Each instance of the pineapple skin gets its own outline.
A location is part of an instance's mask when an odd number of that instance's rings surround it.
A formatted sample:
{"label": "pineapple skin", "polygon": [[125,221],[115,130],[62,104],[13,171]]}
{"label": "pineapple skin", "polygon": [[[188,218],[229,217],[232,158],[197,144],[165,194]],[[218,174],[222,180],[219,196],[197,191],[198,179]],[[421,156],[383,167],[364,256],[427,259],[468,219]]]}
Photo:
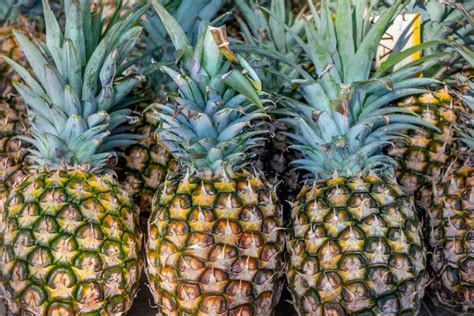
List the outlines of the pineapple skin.
{"label": "pineapple skin", "polygon": [[[407,132],[407,137],[405,141],[397,141],[393,147],[388,148],[388,154],[396,159],[398,166],[396,173],[397,179],[407,193],[414,195],[416,203],[431,197],[430,184],[439,180],[443,172],[458,155],[458,147],[455,141],[456,136],[456,125],[460,120],[459,113],[464,110],[461,104],[445,89],[441,89],[432,93],[408,98],[399,103],[399,106],[411,110],[417,114],[424,120],[436,126],[442,132],[439,133],[422,128]],[[419,207],[425,208],[422,202]]]}
{"label": "pineapple skin", "polygon": [[25,135],[27,131],[27,121],[25,104],[15,97],[5,100],[0,99],[0,189],[0,207],[6,201],[11,189],[15,184],[20,182],[22,178],[26,175],[27,167],[30,163],[28,157],[29,157],[27,147],[23,142],[15,137],[19,135]]}
{"label": "pineapple skin", "polygon": [[149,110],[142,115],[134,125],[133,132],[142,136],[138,143],[128,147],[125,151],[124,168],[119,173],[128,190],[132,195],[141,212],[141,216],[146,219],[151,211],[153,194],[157,191],[159,185],[165,180],[167,173],[174,174],[178,168],[177,161],[173,159],[169,151],[160,143],[155,131],[158,127],[159,123],[154,117],[153,110]]}
{"label": "pineapple skin", "polygon": [[165,182],[155,196],[152,214],[149,220],[149,233],[147,245],[147,273],[151,289],[160,312],[165,315],[182,315],[183,313],[195,315],[271,315],[280,298],[283,286],[284,260],[283,254],[285,243],[282,214],[276,195],[268,183],[257,176],[246,173],[236,173],[232,177],[222,176],[178,176]]}
{"label": "pineapple skin", "polygon": [[[7,56],[19,62],[24,65],[25,63],[24,58],[22,58],[21,53],[13,38],[12,31],[14,26],[4,26],[0,28],[0,54]],[[11,85],[11,80],[18,80],[19,78],[15,71],[12,70],[3,59],[0,59],[0,70],[2,74],[0,77],[0,93],[2,98],[4,98],[9,94],[13,92],[13,88]]]}
{"label": "pineapple skin", "polygon": [[396,315],[404,314],[413,315],[418,311],[427,279],[425,268],[426,263],[420,225],[411,200],[393,180],[373,175],[368,176],[338,177],[304,186],[295,201],[293,208],[287,249],[289,254],[287,279],[292,292],[294,306],[300,315]]}
{"label": "pineapple skin", "polygon": [[12,192],[6,203],[2,224],[4,239],[2,262],[3,290],[12,312],[24,315],[75,315],[79,314],[110,315],[122,315],[130,308],[139,283],[142,262],[140,256],[141,240],[136,209],[131,198],[110,175],[94,175],[80,168],[65,170],[41,171],[28,176]]}
{"label": "pineapple skin", "polygon": [[[291,127],[276,119],[272,126],[272,137],[269,137],[269,142],[264,144],[264,146],[254,149],[255,158],[253,158],[253,165],[265,172],[265,178],[269,181],[271,185],[277,188],[277,194],[281,201],[290,201],[294,199],[298,193],[301,185],[300,184],[303,178],[302,172],[294,168],[290,163],[299,158],[296,152],[291,149],[289,140],[285,133],[291,131]],[[285,202],[285,214],[287,213]]]}
{"label": "pineapple skin", "polygon": [[[0,58],[0,91],[0,207],[2,208],[10,193],[11,189],[25,177],[29,163],[27,145],[23,142],[15,137],[19,135],[26,135],[28,127],[27,107],[21,98],[15,95],[12,81],[21,79],[15,71],[8,66],[4,59]],[[4,55],[14,59],[23,65],[27,64],[26,63],[12,35],[13,25],[0,27],[0,55]],[[25,27],[32,31],[31,25],[25,22]],[[3,237],[0,232],[0,244]]]}
{"label": "pineapple skin", "polygon": [[433,188],[433,204],[427,208],[427,213],[430,230],[429,238],[433,253],[430,263],[434,274],[432,286],[438,300],[442,304],[463,312],[474,312],[474,245],[473,241],[474,231],[474,166],[465,164],[455,168],[455,172],[448,174],[444,181]]}

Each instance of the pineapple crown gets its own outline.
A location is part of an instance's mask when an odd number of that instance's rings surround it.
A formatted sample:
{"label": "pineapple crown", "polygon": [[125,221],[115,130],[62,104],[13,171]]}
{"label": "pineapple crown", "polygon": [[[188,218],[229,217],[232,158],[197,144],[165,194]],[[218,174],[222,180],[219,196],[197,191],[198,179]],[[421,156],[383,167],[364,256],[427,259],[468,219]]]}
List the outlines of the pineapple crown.
{"label": "pineapple crown", "polygon": [[15,31],[14,34],[32,69],[33,75],[14,61],[5,57],[6,61],[19,73],[24,83],[14,82],[15,87],[28,106],[31,135],[19,137],[32,144],[31,152],[39,167],[49,166],[53,167],[87,165],[94,171],[103,167],[115,148],[133,143],[138,137],[127,133],[127,123],[130,113],[127,96],[140,80],[137,76],[122,77],[119,81],[115,79],[124,71],[124,61],[140,35],[141,28],[133,25],[146,8],[139,10],[126,19],[119,16],[120,5],[107,26],[101,17],[103,9],[91,13],[89,0],[66,0],[64,4],[65,13],[67,12],[64,32],[60,27],[47,0],[43,0],[44,15],[46,28],[46,42],[35,39],[35,45],[23,34]]}
{"label": "pineapple crown", "polygon": [[235,16],[240,26],[242,36],[245,42],[234,46],[237,52],[241,51],[251,53],[251,63],[264,83],[265,90],[274,91],[287,92],[282,90],[291,86],[292,79],[296,79],[298,74],[296,70],[286,63],[282,62],[281,59],[288,59],[298,63],[303,62],[303,55],[295,40],[294,34],[301,34],[304,25],[303,12],[300,12],[296,17],[292,13],[290,7],[285,0],[271,0],[269,8],[260,6],[256,3],[252,6],[248,4],[248,1],[241,0],[237,0],[236,5],[243,18]]}
{"label": "pineapple crown", "polygon": [[302,86],[305,103],[283,98],[284,108],[277,111],[286,117],[282,120],[294,128],[294,133],[287,133],[293,143],[292,148],[302,153],[302,158],[292,162],[299,168],[308,170],[315,178],[329,178],[336,172],[342,176],[350,176],[370,172],[383,172],[392,170],[396,162],[381,151],[383,147],[398,138],[402,137],[401,132],[408,129],[414,129],[420,126],[435,128],[432,124],[424,122],[407,109],[387,105],[402,97],[427,92],[423,87],[439,83],[431,78],[418,78],[418,74],[425,71],[435,64],[436,60],[425,59],[411,63],[387,74],[388,70],[403,59],[404,52],[392,56],[373,74],[372,65],[379,42],[394,18],[402,10],[402,0],[398,1],[384,12],[374,24],[369,9],[365,1],[338,0],[337,5],[337,15],[334,21],[327,1],[322,2],[319,13],[312,2],[308,2],[312,16],[304,25],[306,41],[297,36],[297,40],[311,60],[316,70],[316,79],[301,69],[299,70],[304,79],[298,81]]}
{"label": "pineapple crown", "polygon": [[[149,63],[150,58],[159,61],[160,64],[172,64],[174,61],[174,46],[170,43],[166,29],[154,10],[149,9],[141,20],[141,24],[145,31],[145,36],[143,36],[143,40],[146,45],[146,51],[142,59],[148,67],[142,67],[147,74],[147,78],[150,86],[156,93],[160,93],[169,86],[170,82],[169,78],[156,71],[156,67]],[[209,0],[193,1],[171,0],[162,0],[161,3],[177,21],[183,30],[191,40],[192,45],[196,43],[200,22],[210,22],[224,6],[227,0]],[[147,4],[151,0],[142,0],[138,3]]]}
{"label": "pineapple crown", "polygon": [[[229,48],[224,28],[207,27],[200,32],[196,46],[192,48],[188,39],[176,20],[156,1],[152,1],[153,6],[167,29],[179,56],[178,61],[179,71],[163,65],[159,67],[172,78],[178,87],[178,94],[171,96],[173,102],[165,104],[155,104],[157,118],[163,122],[162,127],[157,130],[161,140],[181,163],[193,171],[204,172],[234,171],[243,168],[246,163],[246,155],[249,149],[258,145],[261,135],[268,132],[262,120],[266,116],[263,104],[255,88],[260,86],[260,82],[255,73],[242,57],[234,55]],[[244,71],[232,67],[230,60],[237,61]],[[231,59],[226,60],[224,55]]]}

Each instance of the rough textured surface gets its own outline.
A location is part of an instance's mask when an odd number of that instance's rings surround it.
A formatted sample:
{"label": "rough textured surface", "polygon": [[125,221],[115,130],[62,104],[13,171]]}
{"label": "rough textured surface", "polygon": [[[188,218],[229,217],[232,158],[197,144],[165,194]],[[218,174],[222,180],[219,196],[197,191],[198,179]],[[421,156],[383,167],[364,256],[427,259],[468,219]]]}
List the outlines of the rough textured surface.
{"label": "rough textured surface", "polygon": [[[414,194],[416,202],[423,199],[423,195],[430,194],[430,189],[429,185],[434,181],[439,180],[440,176],[457,156],[456,151],[457,147],[454,141],[456,136],[456,131],[455,127],[459,119],[460,104],[458,104],[446,90],[440,90],[430,94],[425,94],[418,97],[410,97],[401,102],[399,106],[413,111],[426,121],[431,123],[439,129],[440,133],[433,132],[425,128],[421,128],[407,132],[407,136],[406,140],[396,142],[393,147],[388,149],[388,154],[396,159],[398,164],[397,173],[398,182],[403,185],[406,192],[410,194]],[[423,186],[424,190],[420,190]]]}
{"label": "rough textured surface", "polygon": [[7,100],[0,97],[0,208],[5,201],[13,185],[19,182],[26,174],[28,164],[28,156],[27,145],[23,142],[15,137],[26,133],[27,126],[26,110],[24,104],[18,101],[16,97],[12,97]]}
{"label": "rough textured surface", "polygon": [[98,176],[78,169],[74,170],[43,172],[28,176],[11,194],[6,203],[2,227],[5,242],[2,256],[4,291],[11,310],[26,315],[75,315],[79,313],[98,313],[94,315],[119,315],[129,310],[138,285],[141,268],[140,248],[141,242],[141,234],[138,229],[137,211],[128,193],[124,191],[111,176]]}
{"label": "rough textured surface", "polygon": [[[22,99],[17,96],[11,81],[21,79],[7,64],[4,59],[0,58],[0,158],[0,206],[3,204],[10,191],[11,187],[21,179],[25,174],[27,163],[27,155],[26,144],[15,137],[19,135],[23,135],[27,133],[28,125],[26,106]],[[0,27],[0,55],[4,55],[14,59],[19,63],[25,66],[26,62],[19,50],[14,40],[12,33],[13,26]],[[24,29],[31,33],[35,31],[33,27],[23,18]]]}
{"label": "rough textured surface", "polygon": [[430,261],[434,273],[432,286],[439,301],[443,304],[462,312],[474,312],[474,179],[474,167],[465,165],[446,177],[442,183],[433,188],[433,203],[427,209],[429,228],[430,244],[433,250],[433,255]]}
{"label": "rough textured surface", "polygon": [[418,311],[426,282],[425,259],[420,224],[411,201],[393,181],[375,176],[349,178],[339,177],[323,182],[316,182],[311,186],[305,186],[297,198],[293,208],[288,251],[290,259],[287,276],[294,298],[294,304],[301,314],[326,315],[342,315],[360,313],[371,313],[388,315],[402,313],[414,314]]}
{"label": "rough textured surface", "polygon": [[237,174],[232,177],[179,177],[165,182],[156,197],[149,223],[149,234],[147,246],[147,271],[156,304],[164,315],[183,315],[180,313],[191,313],[241,315],[270,315],[279,301],[283,285],[284,262],[283,257],[284,241],[281,208],[277,201],[276,196],[267,183],[249,174]]}
{"label": "rough textured surface", "polygon": [[[155,131],[158,126],[158,122],[154,119],[153,110],[149,110],[142,115],[134,125],[133,132],[142,136],[138,144],[133,145],[126,149],[125,154],[124,169],[119,171],[120,177],[124,182],[128,190],[133,196],[143,215],[146,219],[151,211],[153,195],[164,180],[168,173],[173,174],[177,168],[178,164],[175,160],[171,158],[171,154],[159,143]],[[138,111],[142,112],[144,108],[139,108]]]}
{"label": "rough textured surface", "polygon": [[[156,316],[156,309],[153,308],[153,298],[147,286],[142,282],[141,288],[135,300],[132,308],[127,315],[130,316]],[[429,295],[426,295],[420,310],[419,316],[459,316],[439,306],[434,305],[429,298]],[[298,315],[289,301],[291,295],[284,289],[280,302],[276,308],[275,316],[298,316]]]}

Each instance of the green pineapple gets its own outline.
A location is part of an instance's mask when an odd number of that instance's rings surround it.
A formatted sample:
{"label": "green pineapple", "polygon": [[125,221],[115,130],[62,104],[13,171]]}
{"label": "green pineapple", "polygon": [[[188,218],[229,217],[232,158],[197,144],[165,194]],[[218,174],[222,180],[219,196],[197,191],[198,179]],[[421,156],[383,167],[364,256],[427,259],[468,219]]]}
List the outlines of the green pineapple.
{"label": "green pineapple", "polygon": [[68,12],[63,31],[54,15],[48,1],[43,0],[46,29],[45,42],[36,39],[36,45],[20,32],[13,33],[32,69],[31,73],[11,59],[5,58],[9,65],[17,71],[23,82],[15,82],[14,86],[27,105],[31,135],[19,137],[30,144],[35,170],[19,182],[11,192],[5,204],[1,228],[3,238],[2,270],[4,295],[12,312],[23,315],[123,315],[130,308],[139,283],[142,262],[140,257],[141,235],[138,225],[138,211],[130,196],[108,170],[108,162],[115,148],[133,143],[137,137],[127,132],[130,110],[126,108],[127,97],[140,78],[123,76],[120,69],[141,32],[141,28],[133,25],[144,10],[111,22],[106,27],[100,14],[90,13],[90,1],[65,1],[64,11]]}
{"label": "green pineapple", "polygon": [[[392,6],[374,23],[366,2],[338,1],[323,2],[319,11],[309,3],[312,16],[305,24],[305,37],[299,41],[310,57],[316,71],[317,79],[313,80],[313,75],[301,70],[303,101],[283,99],[285,121],[293,127],[294,132],[288,134],[293,146],[303,157],[293,162],[297,167],[308,171],[311,176],[293,202],[288,243],[289,261],[287,277],[294,305],[300,315],[412,315],[417,313],[427,280],[425,252],[420,221],[412,200],[397,183],[394,176],[395,161],[383,153],[383,148],[391,142],[402,137],[401,130],[435,126],[421,120],[409,111],[390,104],[400,98],[425,92],[424,88],[438,82],[429,78],[417,78],[416,73],[425,72],[438,62],[434,57],[422,63],[407,66],[399,71],[371,73],[372,65],[378,44],[393,19],[401,10],[401,0]],[[334,21],[330,4],[336,5],[336,17]]]}
{"label": "green pineapple", "polygon": [[[229,49],[224,29],[210,27],[202,31],[194,48],[190,47],[190,41],[174,19],[157,1],[151,1],[167,29],[177,50],[184,53],[178,62],[179,72],[164,65],[160,67],[175,81],[179,88],[177,94],[171,95],[170,102],[154,105],[159,111],[156,116],[164,124],[158,131],[161,140],[169,149],[182,166],[175,176],[170,176],[160,187],[155,196],[148,226],[149,233],[147,241],[147,272],[150,286],[160,313],[168,315],[272,315],[279,300],[282,288],[284,238],[282,212],[273,188],[258,171],[247,168],[249,150],[258,145],[259,139],[265,132],[263,104],[256,91],[260,83],[254,71],[242,57],[234,55]],[[221,52],[240,67],[246,70],[241,71],[223,58]]]}

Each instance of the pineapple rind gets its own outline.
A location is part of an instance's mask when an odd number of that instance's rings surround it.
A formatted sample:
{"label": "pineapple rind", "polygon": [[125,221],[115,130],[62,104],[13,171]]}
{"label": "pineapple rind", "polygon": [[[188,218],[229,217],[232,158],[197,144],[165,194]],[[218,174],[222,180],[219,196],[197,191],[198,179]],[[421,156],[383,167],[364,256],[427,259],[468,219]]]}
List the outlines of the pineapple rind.
{"label": "pineapple rind", "polygon": [[137,144],[132,145],[126,149],[125,153],[124,170],[120,172],[123,180],[129,191],[134,197],[141,212],[149,213],[151,211],[152,199],[154,194],[160,185],[165,179],[167,173],[173,174],[178,169],[178,165],[177,161],[173,159],[169,151],[161,144],[155,131],[159,126],[158,122],[153,118],[153,114],[154,110],[150,110],[142,114],[138,122],[134,123],[133,127],[133,131],[142,136]]}
{"label": "pineapple rind", "polygon": [[474,312],[474,281],[473,274],[474,259],[473,255],[474,247],[472,240],[474,233],[474,168],[467,163],[456,168],[454,172],[448,173],[433,189],[433,196],[432,203],[427,209],[427,214],[430,227],[429,236],[430,245],[434,251],[430,262],[433,269],[433,281],[432,286],[438,299],[442,304],[463,312]]}
{"label": "pineapple rind", "polygon": [[161,313],[165,315],[180,315],[185,312],[194,315],[229,314],[271,315],[279,300],[283,285],[283,264],[284,236],[282,212],[275,193],[267,182],[260,179],[260,176],[247,173],[237,173],[230,177],[223,175],[191,176],[185,175],[166,180],[160,187],[155,198],[148,228],[149,234],[147,245],[147,272],[154,297]]}
{"label": "pineapple rind", "polygon": [[422,241],[421,226],[410,198],[402,192],[399,186],[389,177],[367,176],[339,177],[324,181],[318,181],[303,187],[295,201],[291,217],[293,225],[289,230],[288,247],[289,259],[287,277],[295,307],[300,315],[349,315],[361,313],[370,313],[387,315],[405,313],[415,314],[420,305],[427,279],[424,248]]}
{"label": "pineapple rind", "polygon": [[[407,137],[398,141],[392,146],[388,148],[387,153],[397,160],[397,178],[408,194],[414,194],[416,202],[421,202],[427,194],[420,188],[429,186],[434,181],[439,181],[443,173],[454,160],[458,159],[458,146],[456,142],[459,130],[457,126],[460,122],[459,113],[465,110],[464,106],[444,89],[432,93],[408,98],[399,103],[399,106],[412,111],[420,116],[423,120],[431,123],[438,128],[439,132],[432,131],[424,128],[407,131]],[[422,202],[419,207],[424,207]]]}
{"label": "pineapple rind", "polygon": [[123,190],[115,179],[108,175],[97,175],[77,168],[66,170],[44,171],[30,175],[12,191],[6,203],[2,230],[4,234],[3,263],[3,286],[10,309],[14,312],[27,312],[37,315],[73,315],[81,313],[97,313],[97,315],[117,315],[125,312],[130,308],[139,283],[142,263],[140,255],[141,243],[141,235],[138,225],[137,211],[129,194]]}

